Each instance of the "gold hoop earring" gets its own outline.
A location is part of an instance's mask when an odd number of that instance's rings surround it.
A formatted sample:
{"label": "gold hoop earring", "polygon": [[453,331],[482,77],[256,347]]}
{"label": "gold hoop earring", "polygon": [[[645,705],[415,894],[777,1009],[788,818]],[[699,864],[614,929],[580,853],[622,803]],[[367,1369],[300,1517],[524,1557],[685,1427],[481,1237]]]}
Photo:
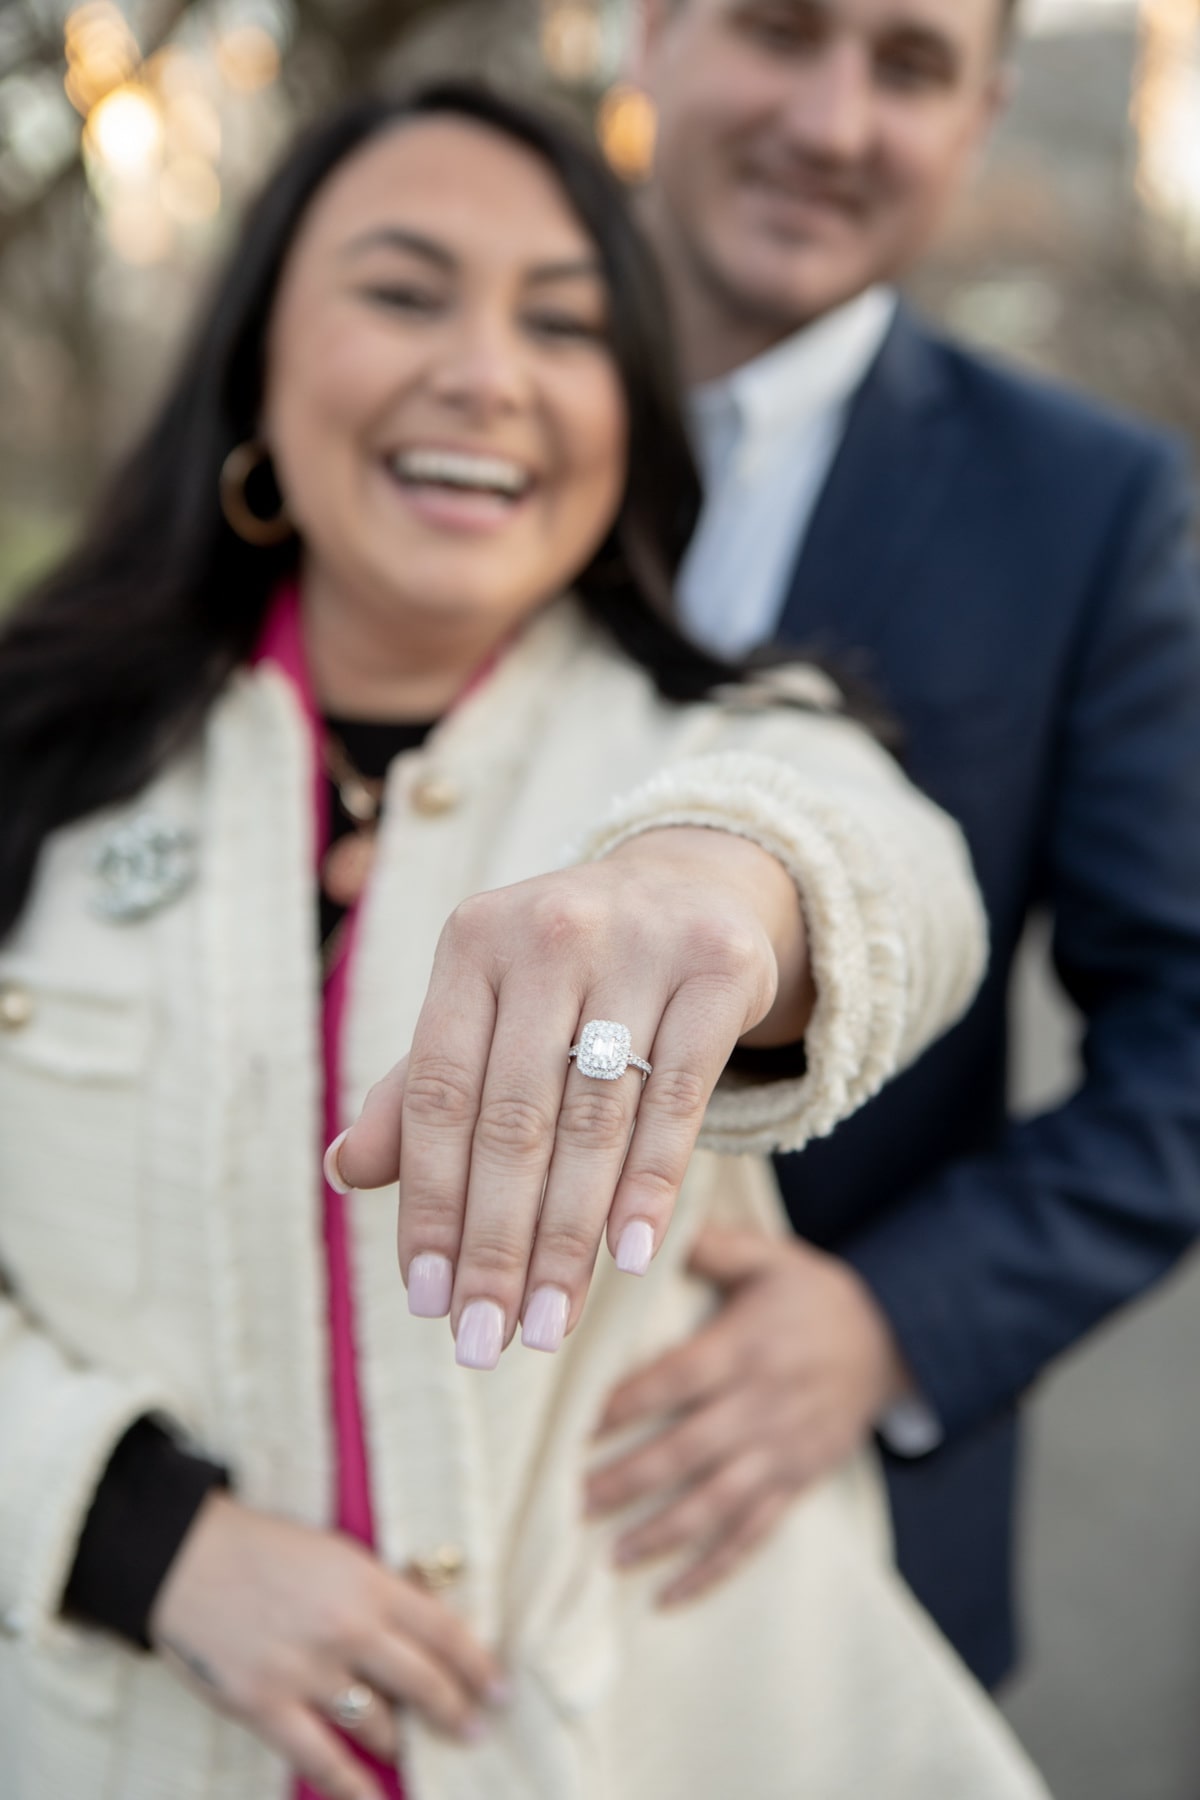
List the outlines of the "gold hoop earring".
{"label": "gold hoop earring", "polygon": [[222,513],[230,528],[244,541],[257,547],[267,547],[283,543],[293,532],[294,528],[282,499],[278,512],[266,518],[252,510],[247,497],[247,485],[252,475],[269,461],[269,450],[260,440],[248,440],[235,446],[223,462],[219,477],[219,499]]}

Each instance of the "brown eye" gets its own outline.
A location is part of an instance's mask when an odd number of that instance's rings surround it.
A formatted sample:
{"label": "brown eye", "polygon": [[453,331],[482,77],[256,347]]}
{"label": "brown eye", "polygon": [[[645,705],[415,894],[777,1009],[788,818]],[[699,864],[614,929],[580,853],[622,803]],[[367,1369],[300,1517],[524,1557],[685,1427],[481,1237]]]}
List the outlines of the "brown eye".
{"label": "brown eye", "polygon": [[360,290],[362,296],[374,305],[398,312],[415,314],[432,315],[439,309],[442,298],[431,290],[412,283],[381,283],[368,286]]}
{"label": "brown eye", "polygon": [[553,339],[571,339],[589,341],[603,341],[607,336],[605,327],[596,321],[563,311],[543,309],[527,315],[527,323],[532,330],[539,335]]}
{"label": "brown eye", "polygon": [[915,44],[900,44],[880,50],[876,60],[876,74],[881,84],[899,90],[913,91],[947,87],[953,84],[957,72],[955,59],[939,47]]}

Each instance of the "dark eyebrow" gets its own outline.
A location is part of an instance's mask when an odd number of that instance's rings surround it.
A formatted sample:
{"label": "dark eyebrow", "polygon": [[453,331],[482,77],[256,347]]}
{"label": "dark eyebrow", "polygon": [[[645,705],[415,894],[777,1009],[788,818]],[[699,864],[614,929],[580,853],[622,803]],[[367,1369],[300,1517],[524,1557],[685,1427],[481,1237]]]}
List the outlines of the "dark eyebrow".
{"label": "dark eyebrow", "polygon": [[894,42],[899,42],[908,47],[958,59],[961,54],[961,47],[949,34],[936,27],[921,21],[901,19],[885,30],[882,35]]}
{"label": "dark eyebrow", "polygon": [[529,270],[528,281],[532,284],[577,279],[604,279],[604,269],[597,258],[585,257],[538,265]]}
{"label": "dark eyebrow", "polygon": [[371,229],[354,238],[344,247],[343,254],[347,258],[362,254],[374,248],[393,248],[412,253],[448,271],[457,267],[457,258],[440,243],[421,234],[401,227],[390,226]]}
{"label": "dark eyebrow", "polygon": [[[343,256],[349,258],[380,248],[394,249],[414,254],[446,272],[453,272],[460,264],[456,255],[436,240],[404,227],[389,226],[370,229],[354,238],[344,247]],[[543,284],[574,279],[602,279],[604,272],[598,259],[591,257],[579,257],[537,265],[529,271],[527,280],[532,284]]]}

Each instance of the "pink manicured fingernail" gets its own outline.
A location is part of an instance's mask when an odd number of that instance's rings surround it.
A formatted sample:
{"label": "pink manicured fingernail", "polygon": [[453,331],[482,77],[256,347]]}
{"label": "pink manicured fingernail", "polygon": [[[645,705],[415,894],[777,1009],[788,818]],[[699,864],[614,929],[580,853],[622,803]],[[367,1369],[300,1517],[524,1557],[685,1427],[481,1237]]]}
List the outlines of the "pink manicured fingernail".
{"label": "pink manicured fingernail", "polygon": [[461,1316],[456,1337],[456,1361],[461,1366],[478,1370],[491,1371],[498,1365],[503,1346],[505,1330],[505,1315],[499,1304],[486,1300],[478,1300],[467,1305]]}
{"label": "pink manicured fingernail", "polygon": [[341,1172],[338,1158],[341,1147],[349,1132],[348,1128],[343,1131],[329,1144],[323,1159],[323,1171],[325,1180],[331,1189],[338,1194],[345,1195],[352,1191],[351,1185],[346,1182]]}
{"label": "pink manicured fingernail", "polygon": [[544,1286],[534,1291],[526,1308],[522,1329],[522,1343],[529,1348],[552,1353],[558,1351],[563,1341],[569,1316],[569,1296],[561,1289],[551,1286]]}
{"label": "pink manicured fingernail", "polygon": [[652,1227],[645,1220],[633,1220],[623,1230],[619,1239],[615,1258],[616,1266],[623,1272],[641,1276],[648,1272],[654,1251],[654,1236]]}
{"label": "pink manicured fingernail", "polygon": [[503,1708],[511,1704],[513,1697],[513,1690],[512,1683],[504,1677],[500,1677],[491,1681],[485,1690],[485,1697],[489,1705],[498,1708]]}
{"label": "pink manicured fingernail", "polygon": [[423,1253],[414,1257],[409,1265],[407,1289],[408,1308],[411,1315],[426,1318],[440,1318],[446,1316],[450,1309],[453,1280],[453,1267],[448,1257],[435,1253]]}

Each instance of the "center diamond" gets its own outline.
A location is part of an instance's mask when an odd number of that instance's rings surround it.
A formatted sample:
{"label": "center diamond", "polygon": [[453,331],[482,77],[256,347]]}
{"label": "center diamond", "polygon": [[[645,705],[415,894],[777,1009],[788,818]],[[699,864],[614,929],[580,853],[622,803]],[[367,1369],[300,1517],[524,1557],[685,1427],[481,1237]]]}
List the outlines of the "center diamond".
{"label": "center diamond", "polygon": [[578,1067],[583,1074],[595,1079],[616,1080],[624,1074],[628,1065],[632,1041],[629,1029],[613,1021],[594,1020],[584,1026],[580,1039],[577,1060]]}

